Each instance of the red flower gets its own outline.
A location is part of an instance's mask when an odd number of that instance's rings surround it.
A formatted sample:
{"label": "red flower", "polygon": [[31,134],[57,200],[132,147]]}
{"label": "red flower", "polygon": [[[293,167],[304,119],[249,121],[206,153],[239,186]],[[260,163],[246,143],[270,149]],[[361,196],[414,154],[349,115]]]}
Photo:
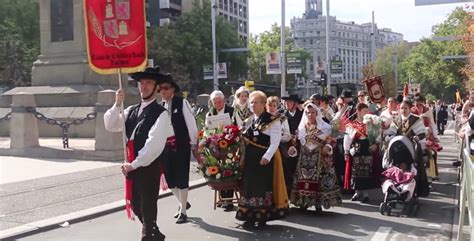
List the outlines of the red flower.
{"label": "red flower", "polygon": [[228,177],[232,176],[233,173],[232,170],[224,170],[223,175],[223,177]]}

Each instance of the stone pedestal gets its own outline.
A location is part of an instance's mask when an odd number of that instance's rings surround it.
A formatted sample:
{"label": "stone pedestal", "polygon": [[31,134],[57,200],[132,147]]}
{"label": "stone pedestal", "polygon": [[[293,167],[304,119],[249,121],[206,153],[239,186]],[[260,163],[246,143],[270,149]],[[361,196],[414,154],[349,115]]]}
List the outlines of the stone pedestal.
{"label": "stone pedestal", "polygon": [[104,124],[104,115],[107,109],[113,105],[115,101],[115,90],[106,90],[98,92],[98,102],[96,105],[96,111],[97,113],[95,129],[95,151],[110,151],[123,150],[122,132],[110,132],[105,129]]}
{"label": "stone pedestal", "polygon": [[26,111],[26,107],[36,107],[33,95],[26,93],[19,93],[14,95],[12,99],[12,111],[10,125],[10,148],[22,148],[35,147],[39,146],[38,137],[39,139],[38,130],[38,125],[37,120],[33,114]]}

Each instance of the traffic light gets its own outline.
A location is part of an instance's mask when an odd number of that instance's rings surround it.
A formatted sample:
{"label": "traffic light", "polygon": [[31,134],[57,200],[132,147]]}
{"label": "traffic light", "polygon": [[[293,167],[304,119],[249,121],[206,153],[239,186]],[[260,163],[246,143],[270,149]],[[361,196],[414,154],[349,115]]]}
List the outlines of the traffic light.
{"label": "traffic light", "polygon": [[255,90],[254,85],[254,81],[245,81],[244,85],[245,87],[246,88],[251,91],[254,91]]}
{"label": "traffic light", "polygon": [[321,81],[322,85],[326,85],[327,83],[327,74],[324,72],[322,72],[321,75]]}

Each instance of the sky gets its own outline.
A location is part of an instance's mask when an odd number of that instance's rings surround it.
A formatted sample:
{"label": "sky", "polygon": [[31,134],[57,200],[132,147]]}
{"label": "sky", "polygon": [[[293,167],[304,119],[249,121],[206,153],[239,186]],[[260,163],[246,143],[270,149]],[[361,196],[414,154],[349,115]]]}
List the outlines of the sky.
{"label": "sky", "polygon": [[[404,39],[410,42],[417,41],[423,37],[430,37],[432,26],[443,21],[449,13],[458,6],[464,7],[466,3],[447,4],[428,6],[415,6],[415,0],[330,0],[330,16],[336,16],[337,20],[348,21],[353,21],[357,23],[365,23],[371,21],[371,12],[375,10],[375,22],[379,28],[391,28],[393,31],[404,34]],[[257,34],[269,30],[271,25],[277,22],[279,26],[281,22],[281,0],[249,0],[249,30],[251,34]],[[290,26],[290,20],[294,17],[301,17],[305,10],[305,0],[286,0],[286,26]],[[325,6],[326,0],[323,0],[324,16],[326,7]]]}

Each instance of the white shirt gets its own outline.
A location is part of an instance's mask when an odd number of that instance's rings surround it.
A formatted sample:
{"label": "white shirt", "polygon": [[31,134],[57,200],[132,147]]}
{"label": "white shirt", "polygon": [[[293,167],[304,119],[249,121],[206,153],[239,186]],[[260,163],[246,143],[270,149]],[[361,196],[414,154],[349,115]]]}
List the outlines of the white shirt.
{"label": "white shirt", "polygon": [[[134,161],[131,162],[132,167],[136,169],[140,167],[144,167],[150,165],[154,160],[160,156],[165,147],[167,138],[174,136],[174,133],[170,117],[167,112],[162,112],[150,130],[147,139],[143,148],[139,151],[137,156]],[[104,115],[104,121],[105,129],[111,132],[122,132],[124,125],[124,121],[127,117],[129,112],[130,112],[131,106],[124,110],[124,115],[120,114],[120,108],[114,105]],[[143,110],[142,105],[148,106],[152,101],[147,102],[142,102],[139,111]]]}
{"label": "white shirt", "polygon": [[[286,117],[282,123],[281,121],[282,129],[282,133],[281,142],[289,142],[291,139],[292,138],[289,126],[289,123],[287,118]],[[276,115],[278,113],[271,113],[272,115]]]}
{"label": "white shirt", "polygon": [[[264,158],[267,160],[271,161],[271,160],[278,148],[282,137],[282,128],[281,121],[273,121],[268,128],[261,132],[266,135],[270,136],[270,145],[265,153],[262,158]],[[254,120],[258,120],[258,117],[254,116]]]}
{"label": "white shirt", "polygon": [[[189,138],[191,146],[192,145],[196,145],[197,143],[197,136],[198,132],[197,127],[196,120],[193,114],[192,108],[188,101],[185,99],[183,99],[183,108],[182,110],[186,125],[188,129]],[[168,101],[164,101],[163,100],[165,109],[167,109],[170,114],[178,110],[176,109],[173,110],[172,104],[172,100]]]}

